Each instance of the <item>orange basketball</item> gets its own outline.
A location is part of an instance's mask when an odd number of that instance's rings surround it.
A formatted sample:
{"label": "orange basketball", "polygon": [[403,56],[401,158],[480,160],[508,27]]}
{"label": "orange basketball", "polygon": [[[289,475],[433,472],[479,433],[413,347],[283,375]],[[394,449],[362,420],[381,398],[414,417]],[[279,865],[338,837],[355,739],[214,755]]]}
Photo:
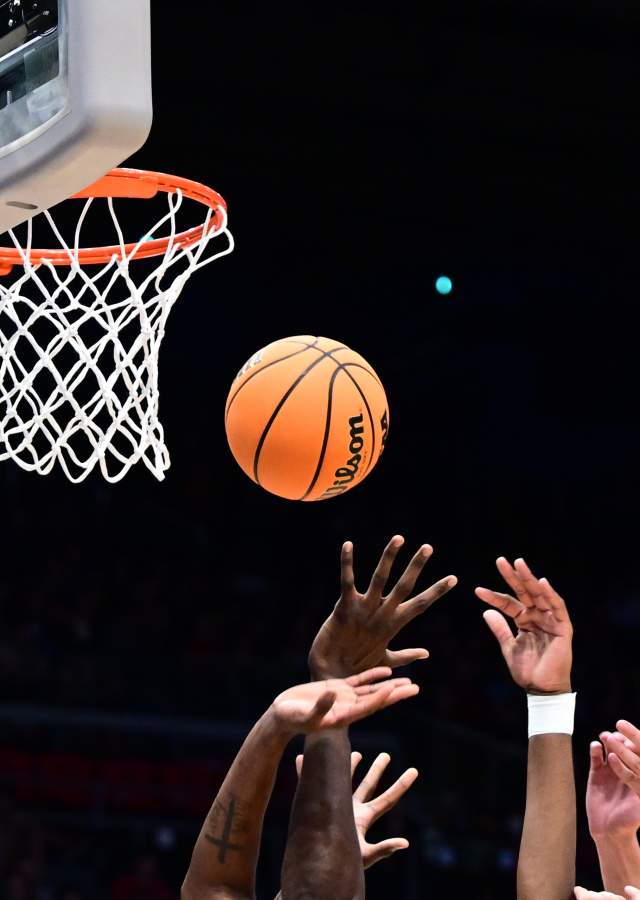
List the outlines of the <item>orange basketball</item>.
{"label": "orange basketball", "polygon": [[276,341],[254,355],[241,369],[232,386],[227,400],[225,418],[227,438],[234,457],[245,473],[264,489],[287,499],[310,501],[327,499],[341,494],[357,485],[372,471],[384,449],[389,427],[389,415],[385,391],[376,373],[363,358],[340,342],[311,336],[299,336]]}

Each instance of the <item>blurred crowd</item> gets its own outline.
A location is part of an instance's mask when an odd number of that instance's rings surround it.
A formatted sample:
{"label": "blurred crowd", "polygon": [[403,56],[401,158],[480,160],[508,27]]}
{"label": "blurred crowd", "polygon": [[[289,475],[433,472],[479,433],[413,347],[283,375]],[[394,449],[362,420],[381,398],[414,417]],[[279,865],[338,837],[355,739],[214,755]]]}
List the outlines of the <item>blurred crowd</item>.
{"label": "blurred crowd", "polygon": [[[486,508],[482,532],[442,505],[441,536],[424,533],[419,508],[407,507],[382,517],[377,502],[393,504],[393,485],[382,479],[376,491],[360,493],[357,517],[346,503],[309,510],[260,498],[260,517],[253,485],[216,478],[215,468],[198,461],[190,439],[186,448],[176,442],[176,464],[183,476],[158,487],[144,473],[134,474],[120,491],[94,483],[71,492],[63,479],[33,479],[6,465],[0,474],[6,505],[0,531],[11,556],[0,577],[0,709],[36,710],[31,728],[0,722],[2,887],[8,897],[57,898],[68,884],[93,900],[112,900],[113,884],[133,870],[135,855],[152,848],[160,881],[177,894],[199,826],[242,736],[280,690],[307,679],[306,656],[315,633],[338,596],[338,549],[345,538],[356,540],[356,572],[367,580],[392,527],[407,527],[408,549],[426,538],[433,540],[437,551],[421,580],[424,585],[454,571],[461,584],[406,631],[407,646],[427,645],[432,657],[411,670],[424,689],[418,699],[371,722],[376,736],[363,747],[357,743],[367,729],[354,728],[353,746],[370,755],[388,749],[401,765],[417,765],[422,775],[399,807],[394,833],[407,835],[413,847],[370,873],[369,896],[383,898],[390,881],[402,887],[403,900],[468,880],[475,891],[481,873],[490,898],[511,898],[523,806],[526,714],[523,696],[513,687],[472,593],[475,583],[498,586],[492,558],[510,549],[499,536],[519,508]],[[517,554],[525,552],[535,570],[539,561],[568,602],[575,626],[575,686],[579,694],[575,743],[579,782],[585,783],[588,742],[618,717],[639,718],[633,699],[640,695],[640,675],[634,663],[640,612],[636,587],[608,571],[607,558],[586,557],[575,535],[563,546],[530,527],[526,517],[519,519]],[[291,777],[276,793],[265,839],[268,846],[261,883],[275,892],[293,786]],[[571,515],[584,537],[592,517],[607,514],[607,495],[582,501],[577,490],[568,501],[557,491],[550,516]],[[110,729],[98,732],[38,723],[41,712],[108,714],[115,717]],[[174,718],[225,727],[226,739],[208,738],[196,747],[183,745],[170,731]],[[126,736],[126,722],[147,714],[168,722],[165,734]],[[597,860],[587,839],[577,847],[585,883],[595,883]],[[155,833],[168,826],[177,836],[172,846],[158,845]],[[15,791],[20,771],[38,790]],[[47,778],[59,784],[45,791]],[[70,791],[69,770],[77,773]]]}
{"label": "blurred crowd", "polygon": [[[238,723],[239,734],[284,686],[306,679],[305,660],[310,641],[334,598],[325,596],[324,583],[335,579],[335,566],[306,590],[304,607],[297,604],[296,588],[280,582],[278,573],[243,572],[232,566],[213,584],[207,553],[195,554],[188,569],[164,562],[150,570],[126,553],[109,565],[98,556],[88,565],[77,545],[66,541],[31,567],[7,569],[0,584],[0,702],[64,711],[88,709],[125,715],[132,712]],[[0,831],[0,867],[5,898],[12,900],[159,900],[176,895],[199,824],[231,758],[233,747],[210,745],[185,754],[174,742],[138,739],[132,749],[117,730],[78,738],[55,729],[4,728],[0,748],[5,760]],[[521,825],[524,772],[524,708],[479,617],[465,622],[463,610],[473,599],[452,596],[431,612],[424,628],[434,657],[425,665],[423,697],[394,717],[393,742],[404,761],[417,765],[423,774],[401,810],[398,825],[414,844],[411,859],[395,877],[414,885],[436,885],[450,873],[473,880],[480,872],[492,872],[489,897],[509,896]],[[627,703],[640,686],[630,659],[639,610],[635,596],[620,594],[618,603],[602,602],[579,583],[579,604],[574,604],[577,641],[576,686],[580,695],[576,741],[579,779],[584,778],[587,741],[619,715],[634,716]],[[27,754],[31,768],[56,779],[75,766],[74,787],[16,792],[16,772],[8,771],[17,754]],[[619,653],[617,666],[596,666],[586,650],[606,630],[607,644]],[[132,857],[128,818],[145,817],[144,838],[155,852]],[[114,778],[114,761],[127,772],[118,790],[130,792],[129,801],[104,802],[105,783]],[[289,781],[272,824],[274,848],[284,832],[292,785]],[[83,780],[102,784],[102,799],[77,799]],[[188,790],[174,770],[180,764],[190,772],[183,782],[197,792],[195,803],[173,801]],[[158,828],[169,819],[181,825],[170,841],[156,843]],[[151,806],[141,801],[141,782],[153,793],[173,781],[173,794],[157,794]],[[579,864],[591,871],[595,861],[590,845],[579,846]],[[376,873],[371,897],[382,896],[386,872]],[[193,773],[205,764],[211,771],[204,785]],[[266,880],[277,888],[277,864],[272,863]],[[97,813],[117,815],[107,830]],[[72,827],[63,826],[70,809],[76,813]],[[67,574],[77,568],[83,577],[70,580]],[[566,579],[568,597],[575,593],[570,579]],[[163,775],[146,776],[152,765]],[[281,614],[272,616],[275,597]]]}

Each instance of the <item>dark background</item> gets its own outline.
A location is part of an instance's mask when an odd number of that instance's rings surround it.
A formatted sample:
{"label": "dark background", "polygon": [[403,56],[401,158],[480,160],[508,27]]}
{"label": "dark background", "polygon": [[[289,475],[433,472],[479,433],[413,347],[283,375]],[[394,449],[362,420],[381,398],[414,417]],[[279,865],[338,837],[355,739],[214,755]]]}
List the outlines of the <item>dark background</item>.
{"label": "dark background", "polygon": [[[353,742],[369,759],[382,749],[392,751],[396,775],[404,764],[420,768],[420,782],[378,833],[410,837],[412,848],[369,873],[370,898],[445,896],[513,898],[525,772],[525,699],[512,687],[472,591],[475,584],[498,585],[493,559],[524,555],[537,573],[547,575],[566,597],[576,626],[574,683],[579,693],[576,757],[582,805],[588,741],[620,716],[638,720],[637,636],[640,614],[637,590],[637,253],[639,14],[631,3],[511,3],[351,4],[348,13],[317,5],[298,10],[233,11],[221,4],[176,7],[154,0],[155,123],[151,139],[132,164],[190,176],[216,187],[227,199],[237,251],[193,279],[172,315],[161,359],[162,414],[173,466],[161,485],[142,466],[114,488],[95,475],[78,487],[58,475],[42,479],[6,463],[0,471],[2,571],[0,579],[0,817],[0,865],[7,898],[111,898],[113,883],[147,852],[176,896],[197,830],[242,736],[278,691],[305,678],[305,656],[315,631],[337,596],[339,544],[354,540],[362,585],[389,536],[400,531],[411,550],[428,540],[437,550],[423,583],[455,571],[461,585],[403,635],[405,646],[428,645],[433,658],[411,672],[423,687],[420,698],[354,729]],[[226,448],[222,409],[232,377],[251,354],[276,338],[309,333],[340,339],[368,358],[387,387],[392,427],[384,458],[362,487],[325,504],[293,504],[265,494],[242,474]],[[259,897],[275,894],[292,787],[292,756],[285,761],[266,830]],[[582,821],[578,881],[599,884],[595,854]],[[449,298],[436,294],[433,281],[444,272],[455,282]]]}

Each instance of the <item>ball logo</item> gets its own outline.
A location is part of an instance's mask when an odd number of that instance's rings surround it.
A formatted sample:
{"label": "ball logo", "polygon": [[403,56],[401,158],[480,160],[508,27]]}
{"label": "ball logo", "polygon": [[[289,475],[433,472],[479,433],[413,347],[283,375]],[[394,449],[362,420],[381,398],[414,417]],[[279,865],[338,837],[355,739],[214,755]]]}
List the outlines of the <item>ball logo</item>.
{"label": "ball logo", "polygon": [[385,448],[388,435],[389,428],[388,417],[388,411],[385,411],[382,417],[381,422],[382,435],[380,455],[382,455]]}
{"label": "ball logo", "polygon": [[362,457],[362,451],[364,447],[364,439],[363,414],[349,418],[350,437],[349,451],[352,455],[343,466],[339,467],[335,472],[335,480],[333,486],[327,489],[320,499],[331,497],[343,493],[353,481],[358,473]]}
{"label": "ball logo", "polygon": [[264,349],[262,349],[255,354],[249,359],[238,373],[236,379],[240,378],[250,370],[261,363],[263,359]]}

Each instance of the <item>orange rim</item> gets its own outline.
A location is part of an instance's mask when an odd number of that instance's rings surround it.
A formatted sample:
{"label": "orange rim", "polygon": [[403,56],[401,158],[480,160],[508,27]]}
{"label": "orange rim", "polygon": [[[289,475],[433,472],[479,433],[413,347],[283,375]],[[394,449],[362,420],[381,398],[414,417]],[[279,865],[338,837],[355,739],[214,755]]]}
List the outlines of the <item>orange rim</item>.
{"label": "orange rim", "polygon": [[[208,224],[204,224],[170,237],[148,241],[139,246],[133,259],[141,259],[164,255],[170,243],[181,248],[187,248],[198,244],[206,234],[222,227],[227,206],[223,198],[214,190],[194,181],[166,174],[134,169],[116,168],[92,185],[69,199],[110,198],[152,199],[159,193],[173,194],[180,190],[185,197],[200,203],[214,212]],[[115,256],[123,258],[123,247],[119,245],[80,249],[76,258],[81,266],[107,263]],[[75,258],[75,253],[71,256],[67,250],[45,249],[30,249],[29,260],[33,266],[46,261],[55,266],[70,266]],[[17,248],[0,247],[0,276],[10,274],[14,266],[24,265],[22,254]],[[129,257],[139,242],[124,244],[124,256]]]}

